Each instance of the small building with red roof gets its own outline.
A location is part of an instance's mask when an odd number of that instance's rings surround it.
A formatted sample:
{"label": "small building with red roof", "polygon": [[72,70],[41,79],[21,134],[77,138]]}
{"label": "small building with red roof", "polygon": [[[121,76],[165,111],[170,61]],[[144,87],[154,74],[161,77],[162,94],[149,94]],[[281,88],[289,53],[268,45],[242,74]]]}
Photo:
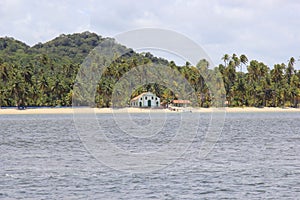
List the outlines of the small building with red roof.
{"label": "small building with red roof", "polygon": [[180,107],[186,107],[190,106],[191,102],[188,100],[173,100],[172,102],[173,106]]}

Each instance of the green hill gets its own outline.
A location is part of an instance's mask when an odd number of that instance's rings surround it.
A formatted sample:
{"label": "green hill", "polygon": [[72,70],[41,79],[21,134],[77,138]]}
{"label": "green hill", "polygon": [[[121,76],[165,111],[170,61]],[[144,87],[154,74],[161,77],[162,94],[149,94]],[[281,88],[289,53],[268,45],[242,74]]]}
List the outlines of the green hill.
{"label": "green hill", "polygon": [[[73,86],[80,65],[93,49],[104,42],[114,40],[110,38],[104,38],[94,33],[85,32],[67,35],[63,34],[46,43],[39,43],[31,47],[24,43],[9,37],[0,38],[0,106],[16,106],[20,107],[33,106],[68,106],[72,105]],[[200,61],[197,67],[203,67],[208,74],[220,71],[220,77],[207,76],[210,80],[217,79],[221,81],[220,87],[224,84],[228,106],[270,106],[279,107],[287,106],[298,107],[300,102],[300,70],[295,69],[295,60],[292,56],[287,63],[275,64],[272,69],[261,62],[254,60],[249,61],[245,55],[225,54],[221,59],[225,62],[212,69],[208,69],[204,61]],[[162,64],[170,67],[187,80],[195,90],[198,106],[209,107],[214,99],[204,79],[195,66],[191,66],[187,61],[186,66],[176,66],[174,62],[162,58],[158,58],[149,53],[138,53],[119,44],[116,48],[125,49],[127,53],[115,59],[106,69],[99,81],[94,104],[99,107],[107,107],[112,105],[111,98],[116,84],[125,73],[139,66],[145,65],[150,69],[155,64]],[[152,83],[134,89],[133,93],[126,95],[136,96],[142,92],[151,91],[161,98],[163,103],[179,98],[179,93],[165,86]],[[174,82],[179,92],[184,90],[184,85]],[[247,69],[247,72],[241,72],[240,68]],[[122,106],[126,106],[128,102],[123,102]],[[149,76],[155,75],[154,71]]]}
{"label": "green hill", "polygon": [[87,56],[89,52],[101,43],[101,42],[106,39],[94,33],[86,32],[82,32],[84,33],[77,33],[69,35],[67,35],[63,34],[48,42],[35,45],[29,49],[29,52],[33,53],[44,54],[49,55],[47,56],[53,57],[57,56],[68,59],[75,63],[81,63],[86,56]]}
{"label": "green hill", "polygon": [[[31,47],[23,43],[12,38],[5,37],[0,39],[0,106],[18,106],[22,107],[31,106],[59,106],[57,105],[67,106],[71,106],[72,90],[76,75],[78,70],[85,57],[96,47],[105,40],[111,40],[111,38],[104,38],[94,33],[86,32],[82,33],[69,34],[67,35],[63,34],[45,43],[39,43]],[[99,94],[97,97],[97,106],[111,106],[110,97],[113,86],[118,79],[126,72],[130,70],[133,66],[151,62],[168,64],[167,60],[153,56],[149,53],[143,54],[139,54],[130,49],[126,49],[126,47],[121,48],[125,48],[127,53],[113,63],[108,69],[105,76],[100,81],[99,88]],[[108,92],[106,91],[104,96],[101,87],[109,81],[110,88]],[[144,90],[147,88],[142,88],[139,90]]]}

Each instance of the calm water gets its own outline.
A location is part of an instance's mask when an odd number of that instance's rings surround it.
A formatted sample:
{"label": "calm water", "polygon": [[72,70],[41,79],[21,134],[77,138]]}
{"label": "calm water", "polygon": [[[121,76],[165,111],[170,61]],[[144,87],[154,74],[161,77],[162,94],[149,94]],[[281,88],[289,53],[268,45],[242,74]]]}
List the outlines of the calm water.
{"label": "calm water", "polygon": [[[0,199],[161,199],[287,199],[300,199],[300,113],[227,113],[225,123],[222,134],[212,151],[204,158],[199,158],[196,153],[201,144],[209,124],[210,114],[201,114],[201,123],[196,137],[184,155],[174,163],[154,172],[146,173],[132,173],[121,171],[105,166],[88,153],[77,134],[72,115],[20,115],[0,116],[0,154]],[[104,127],[111,142],[126,150],[140,152],[145,149],[150,150],[157,149],[171,140],[173,131],[180,123],[180,114],[169,115],[164,129],[161,133],[147,140],[143,139],[133,139],[119,130],[110,115],[98,115],[98,122]],[[138,114],[131,117],[140,125],[147,124],[149,120],[149,115]],[[189,117],[193,119],[200,114],[189,113]],[[163,116],[157,115],[158,120],[163,119]]]}

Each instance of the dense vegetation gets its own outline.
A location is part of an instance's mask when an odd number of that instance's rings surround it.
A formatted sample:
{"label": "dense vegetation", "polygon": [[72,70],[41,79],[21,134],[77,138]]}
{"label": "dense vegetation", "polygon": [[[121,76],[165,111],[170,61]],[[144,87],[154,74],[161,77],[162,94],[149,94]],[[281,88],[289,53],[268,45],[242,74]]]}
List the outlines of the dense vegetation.
{"label": "dense vegetation", "polygon": [[[12,38],[0,38],[0,106],[16,106],[20,107],[33,106],[69,106],[72,104],[73,86],[80,65],[89,52],[105,40],[111,40],[108,38],[103,38],[94,33],[84,32],[84,33],[68,35],[61,35],[51,41],[44,43],[40,43],[32,47],[25,44]],[[222,59],[224,63],[213,69],[221,72],[226,92],[226,99],[229,106],[270,106],[277,107],[287,106],[296,107],[299,101],[300,91],[300,70],[295,70],[295,60],[293,57],[285,64],[275,64],[271,69],[263,63],[255,60],[249,61],[245,55],[238,56],[234,54],[231,56],[225,54]],[[144,53],[140,54],[128,49],[128,53],[115,60],[107,69],[102,77],[99,81],[95,102],[97,107],[107,107],[112,105],[111,98],[114,87],[118,80],[127,72],[140,65],[147,65],[160,64],[169,66],[185,77],[194,88],[198,99],[198,105],[202,107],[209,107],[213,98],[203,78],[196,67],[192,66],[187,62],[185,66],[176,66],[174,62],[170,62],[164,59],[156,57],[149,53]],[[164,103],[169,102],[173,99],[179,98],[175,91],[162,85],[154,83],[144,85],[134,90],[130,97],[135,96],[144,91],[151,91],[159,95]]]}
{"label": "dense vegetation", "polygon": [[[239,57],[234,54],[230,57],[229,55],[225,54],[223,58],[224,64],[219,64],[219,69],[223,75],[223,76],[228,102],[230,106],[254,106],[261,107],[265,106],[272,107],[296,107],[299,101],[300,91],[300,70],[295,70],[295,60],[292,56],[288,61],[287,65],[283,63],[274,65],[273,69],[271,69],[266,65],[264,63],[253,60],[248,63],[247,57],[244,54]],[[240,72],[236,69],[246,67],[247,73]]]}

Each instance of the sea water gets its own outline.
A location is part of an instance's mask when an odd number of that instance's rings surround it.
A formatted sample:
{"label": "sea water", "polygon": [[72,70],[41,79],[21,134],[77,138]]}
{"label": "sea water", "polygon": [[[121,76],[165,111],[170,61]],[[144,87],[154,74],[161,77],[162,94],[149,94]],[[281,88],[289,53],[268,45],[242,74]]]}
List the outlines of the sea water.
{"label": "sea water", "polygon": [[[0,199],[206,199],[296,199],[300,197],[300,113],[227,113],[218,140],[208,154],[204,156],[199,156],[199,151],[209,129],[211,114],[187,113],[185,117],[193,119],[199,118],[197,133],[180,158],[167,165],[163,165],[152,171],[135,173],[134,169],[128,171],[109,166],[98,159],[88,150],[88,146],[83,142],[77,129],[72,115],[0,115]],[[175,132],[180,126],[182,114],[176,113],[167,116],[162,114],[155,114],[150,117],[146,114],[132,114],[130,118],[137,124],[127,125],[126,130],[135,130],[150,123],[151,119],[165,120],[163,129],[146,138],[130,135],[130,131],[122,131],[117,122],[123,115],[97,114],[98,125],[106,131],[107,140],[125,151],[136,153],[143,153],[143,151],[158,151],[167,144],[176,136]],[[162,160],[154,155],[153,160],[159,164]]]}

